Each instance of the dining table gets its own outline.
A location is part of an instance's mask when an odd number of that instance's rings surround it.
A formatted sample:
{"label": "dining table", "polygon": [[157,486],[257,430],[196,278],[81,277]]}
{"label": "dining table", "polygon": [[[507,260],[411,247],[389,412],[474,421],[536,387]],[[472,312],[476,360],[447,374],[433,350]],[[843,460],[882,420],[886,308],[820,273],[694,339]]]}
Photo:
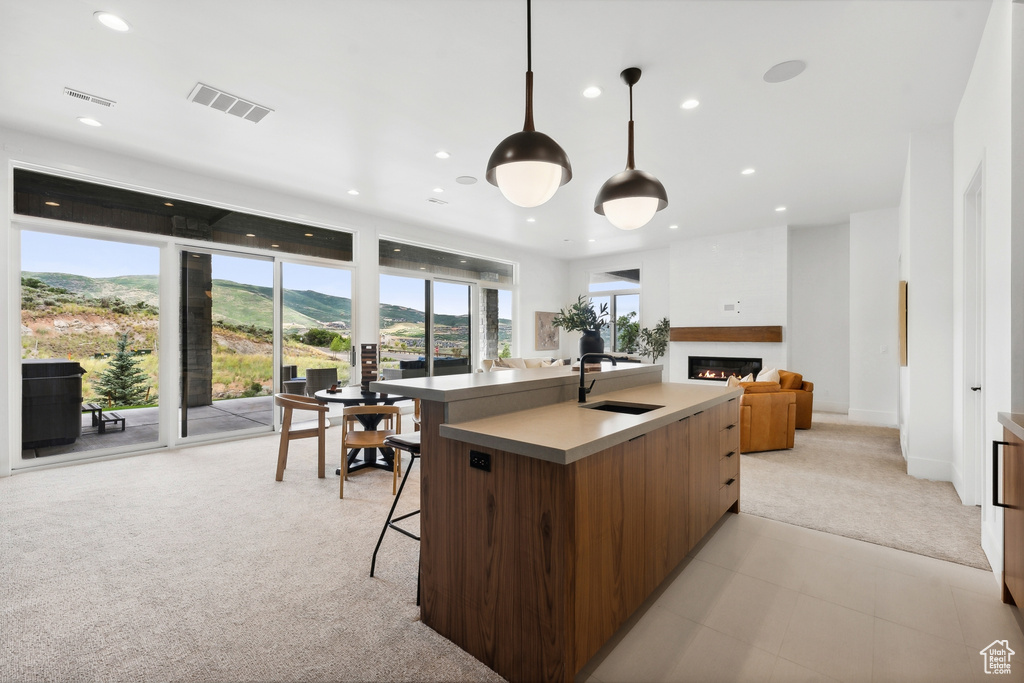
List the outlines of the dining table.
{"label": "dining table", "polygon": [[[365,405],[394,405],[397,401],[412,400],[404,396],[365,390],[358,386],[339,387],[335,390],[326,389],[315,392],[314,396],[318,401],[326,403],[339,403],[347,407]],[[374,468],[392,472],[394,450],[387,448],[354,448],[349,451],[346,458],[347,470],[351,473],[367,468]],[[356,416],[364,430],[376,430],[383,417],[378,414],[360,414]],[[341,475],[340,466],[335,473]]]}

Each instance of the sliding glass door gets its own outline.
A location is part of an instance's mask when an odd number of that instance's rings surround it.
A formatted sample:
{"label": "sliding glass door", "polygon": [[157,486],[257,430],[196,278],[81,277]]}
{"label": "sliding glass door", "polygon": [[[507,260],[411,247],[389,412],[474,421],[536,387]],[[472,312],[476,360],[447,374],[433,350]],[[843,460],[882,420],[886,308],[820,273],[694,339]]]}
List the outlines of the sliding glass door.
{"label": "sliding glass door", "polygon": [[433,280],[431,307],[431,334],[433,375],[464,374],[472,371],[471,315],[471,307],[472,285],[463,283]]}
{"label": "sliding glass door", "polygon": [[159,333],[161,322],[159,294],[160,247],[118,241],[21,230],[21,260],[22,465],[60,462],[94,456],[98,453],[150,447],[159,442]]}
{"label": "sliding glass door", "polygon": [[180,437],[221,436],[236,432],[271,430],[273,426],[273,346],[274,342],[273,259],[181,250],[180,255],[180,350],[181,368]]}
{"label": "sliding glass door", "polygon": [[[343,385],[359,383],[358,373],[351,373],[352,351],[352,274],[350,270],[284,262],[282,266],[282,294],[281,303],[283,380],[306,377],[308,368],[335,370],[337,383]],[[297,390],[306,387],[300,382],[281,389]]]}

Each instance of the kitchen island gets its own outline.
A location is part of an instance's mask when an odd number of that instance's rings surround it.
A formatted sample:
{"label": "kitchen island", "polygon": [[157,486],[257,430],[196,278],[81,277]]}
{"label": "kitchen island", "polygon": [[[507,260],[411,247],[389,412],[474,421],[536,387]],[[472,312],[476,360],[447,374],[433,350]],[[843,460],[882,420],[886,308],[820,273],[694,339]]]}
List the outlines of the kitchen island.
{"label": "kitchen island", "polygon": [[[421,398],[422,463],[421,486],[421,588],[423,621],[511,681],[569,681],[671,572],[726,511],[739,511],[739,388],[662,383],[659,366],[636,366],[588,374],[596,383],[585,407],[575,401],[578,374],[557,368],[491,373],[373,383],[371,388]],[[615,404],[648,408],[639,415],[595,409]]]}

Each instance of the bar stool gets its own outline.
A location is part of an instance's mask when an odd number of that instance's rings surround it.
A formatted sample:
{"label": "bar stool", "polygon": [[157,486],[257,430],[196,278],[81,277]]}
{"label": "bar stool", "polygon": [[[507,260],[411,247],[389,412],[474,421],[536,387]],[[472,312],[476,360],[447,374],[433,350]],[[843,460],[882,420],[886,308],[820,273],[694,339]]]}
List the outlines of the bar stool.
{"label": "bar stool", "polygon": [[[388,447],[396,450],[395,458],[401,457],[397,451],[406,451],[410,453],[411,460],[404,474],[393,503],[389,512],[372,556],[370,576],[374,577],[376,557],[386,532],[389,528],[399,532],[419,542],[421,537],[399,527],[396,523],[420,513],[419,509],[394,518],[394,514],[415,460],[420,457],[420,432],[415,432],[411,434],[398,434],[386,437],[383,443]],[[418,566],[417,575],[417,593],[416,604],[420,605],[420,590],[419,583],[420,575]]]}

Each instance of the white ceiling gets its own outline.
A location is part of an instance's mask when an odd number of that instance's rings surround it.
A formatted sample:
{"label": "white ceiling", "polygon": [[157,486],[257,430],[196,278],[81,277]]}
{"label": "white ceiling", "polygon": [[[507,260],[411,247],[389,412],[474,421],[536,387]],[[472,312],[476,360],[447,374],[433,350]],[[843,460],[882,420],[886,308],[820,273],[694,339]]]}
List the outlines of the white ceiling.
{"label": "white ceiling", "polygon": [[[531,210],[512,206],[483,178],[488,156],[498,141],[522,128],[526,61],[525,0],[0,0],[0,125],[156,160],[160,163],[268,187],[418,224],[534,247],[561,258],[658,247],[688,236],[781,225],[812,226],[844,222],[850,213],[898,204],[910,131],[953,121],[990,7],[989,1],[537,0],[532,4],[536,128],[556,139],[569,155],[575,177],[546,204]],[[618,73],[631,65],[644,69],[634,93],[637,167],[655,174],[667,188],[670,205],[645,227],[628,233],[617,230],[591,208],[600,185],[625,166],[628,92]],[[275,110],[256,125],[186,100],[199,81]],[[771,65],[794,58],[807,61],[807,70],[793,81],[767,85],[761,76]],[[132,23],[132,32],[117,34],[94,21],[95,10],[113,11]],[[63,95],[65,86],[117,101],[111,111]],[[598,99],[584,99],[580,91],[592,84],[605,89]],[[76,121],[79,116],[95,116],[104,126],[90,129]],[[480,178],[473,186],[455,184],[461,174]],[[693,96],[702,103],[686,112],[678,105]],[[442,207],[427,202],[433,195],[450,202]],[[446,161],[434,157],[440,148],[452,154]]]}

